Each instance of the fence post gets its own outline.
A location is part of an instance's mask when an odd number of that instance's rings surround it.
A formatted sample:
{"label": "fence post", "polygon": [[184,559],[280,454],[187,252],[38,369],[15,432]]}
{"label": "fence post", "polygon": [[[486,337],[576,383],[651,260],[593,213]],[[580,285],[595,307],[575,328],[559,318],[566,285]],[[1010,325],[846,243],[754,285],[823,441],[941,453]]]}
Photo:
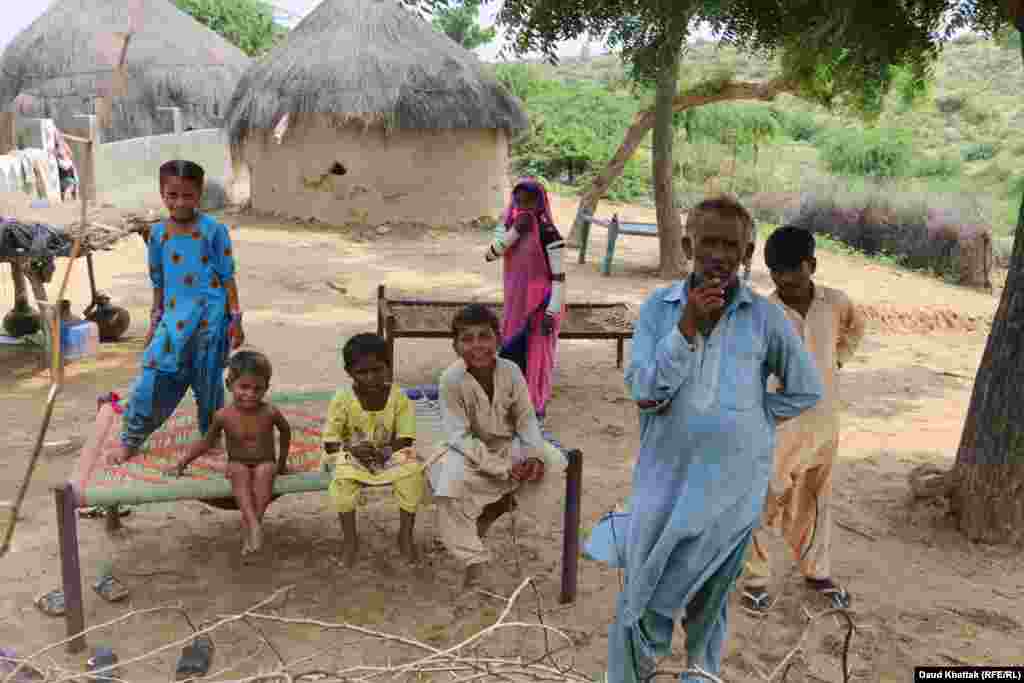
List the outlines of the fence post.
{"label": "fence post", "polygon": [[86,119],[87,132],[81,130],[67,131],[70,133],[93,140],[93,144],[87,145],[76,143],[70,143],[76,162],[76,167],[79,177],[79,193],[90,201],[97,201],[97,187],[95,165],[95,157],[99,142],[100,130],[96,115],[75,114],[75,118]]}

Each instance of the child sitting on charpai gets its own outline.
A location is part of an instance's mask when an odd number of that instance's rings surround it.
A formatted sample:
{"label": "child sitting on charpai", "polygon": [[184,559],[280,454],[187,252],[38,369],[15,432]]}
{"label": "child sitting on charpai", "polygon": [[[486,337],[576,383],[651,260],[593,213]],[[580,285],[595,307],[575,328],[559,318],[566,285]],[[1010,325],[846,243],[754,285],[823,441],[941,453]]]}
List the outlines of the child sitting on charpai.
{"label": "child sitting on charpai", "polygon": [[364,333],[349,338],[342,351],[346,371],[352,379],[352,386],[340,389],[330,403],[323,438],[326,463],[335,463],[334,477],[329,489],[329,495],[339,515],[343,533],[343,561],[346,566],[354,565],[358,556],[358,539],[355,512],[365,486],[390,485],[400,510],[399,551],[412,563],[418,558],[413,535],[416,514],[426,495],[424,469],[415,452],[416,419],[414,406],[398,385],[393,382],[386,341],[376,334]]}
{"label": "child sitting on charpai", "polygon": [[460,358],[441,375],[439,391],[446,452],[430,469],[430,484],[438,505],[440,534],[444,546],[466,567],[465,586],[471,586],[479,581],[484,564],[491,559],[483,541],[491,525],[502,515],[517,508],[517,498],[526,482],[541,482],[549,466],[564,469],[566,461],[563,455],[543,438],[525,377],[516,363],[497,356],[500,339],[500,325],[497,316],[484,305],[471,304],[457,313],[452,323],[455,350]]}
{"label": "child sitting on charpai", "polygon": [[[265,401],[272,373],[272,365],[263,353],[242,350],[230,358],[226,385],[232,394],[233,402],[215,413],[209,430],[201,441],[194,444],[178,462],[173,472],[180,477],[192,462],[220,444],[222,433],[226,436],[228,461],[227,476],[231,483],[233,495],[242,514],[243,532],[242,555],[261,551],[263,543],[263,518],[273,496],[274,477],[286,473],[291,436],[290,425],[279,409]],[[281,443],[275,454],[274,434],[276,428]]]}

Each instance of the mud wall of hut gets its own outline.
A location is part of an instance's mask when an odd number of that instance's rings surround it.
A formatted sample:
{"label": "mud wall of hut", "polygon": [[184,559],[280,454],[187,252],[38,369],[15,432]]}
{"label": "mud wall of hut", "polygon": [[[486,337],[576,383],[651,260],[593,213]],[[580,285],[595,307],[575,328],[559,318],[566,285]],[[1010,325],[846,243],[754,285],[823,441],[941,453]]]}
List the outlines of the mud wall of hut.
{"label": "mud wall of hut", "polygon": [[325,120],[316,120],[286,131],[278,144],[268,130],[266,136],[251,140],[244,152],[250,171],[251,198],[253,209],[336,224],[355,222],[374,224],[411,222],[435,225],[452,225],[486,216],[498,216],[507,187],[508,144],[503,130],[402,130],[387,132],[380,126],[364,127],[360,125],[332,126]]}

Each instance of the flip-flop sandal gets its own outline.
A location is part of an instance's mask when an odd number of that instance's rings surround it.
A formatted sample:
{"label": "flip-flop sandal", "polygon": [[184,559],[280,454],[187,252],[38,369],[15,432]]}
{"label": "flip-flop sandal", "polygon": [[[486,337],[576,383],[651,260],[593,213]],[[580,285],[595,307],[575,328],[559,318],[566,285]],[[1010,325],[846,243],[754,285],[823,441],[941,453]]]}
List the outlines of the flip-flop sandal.
{"label": "flip-flop sandal", "polygon": [[78,513],[80,518],[93,519],[103,517],[105,513],[103,508],[98,506],[93,506],[91,507],[80,508]]}
{"label": "flip-flop sandal", "polygon": [[819,591],[824,596],[829,599],[833,609],[849,609],[851,604],[851,599],[849,594],[845,589],[838,587],[824,589]]}
{"label": "flip-flop sandal", "polygon": [[181,681],[203,677],[208,673],[212,663],[214,648],[212,640],[206,635],[196,637],[191,644],[184,647],[177,663],[175,674],[175,681]]}
{"label": "flip-flop sandal", "polygon": [[109,682],[120,680],[119,671],[115,668],[109,669],[106,668],[118,664],[118,657],[110,648],[101,646],[96,648],[93,655],[87,662],[87,671],[91,673],[101,669],[107,669],[107,670],[97,675],[90,676],[87,680],[95,682]]}
{"label": "flip-flop sandal", "polygon": [[126,517],[133,513],[132,512],[131,508],[127,508],[122,506],[112,506],[103,508],[103,512],[104,516],[109,515],[110,511],[116,508],[119,517]]}
{"label": "flip-flop sandal", "polygon": [[770,594],[765,590],[761,589],[747,589],[742,592],[741,600],[742,606],[748,610],[757,613],[765,613],[769,611],[774,604],[774,600]]}
{"label": "flip-flop sandal", "polygon": [[55,589],[37,597],[34,603],[37,608],[45,614],[49,616],[56,617],[64,616],[66,609],[64,595],[61,589]]}
{"label": "flip-flop sandal", "polygon": [[93,584],[94,591],[102,598],[107,601],[112,603],[121,601],[128,597],[129,593],[128,589],[112,575],[108,575],[100,578]]}
{"label": "flip-flop sandal", "polygon": [[823,580],[818,580],[808,579],[807,582],[810,587],[829,600],[830,604],[833,609],[850,609],[851,597],[847,591],[829,579]]}

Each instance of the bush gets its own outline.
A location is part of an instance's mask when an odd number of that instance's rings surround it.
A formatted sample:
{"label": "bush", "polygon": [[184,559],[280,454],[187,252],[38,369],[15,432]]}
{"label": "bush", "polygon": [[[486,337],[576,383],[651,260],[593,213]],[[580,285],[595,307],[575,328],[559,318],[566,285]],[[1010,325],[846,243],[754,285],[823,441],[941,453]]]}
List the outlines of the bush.
{"label": "bush", "polygon": [[[526,89],[530,118],[529,133],[514,142],[512,148],[512,166],[516,172],[542,176],[574,185],[587,181],[603,169],[617,149],[637,110],[637,101],[612,94],[599,85],[583,82],[569,83],[540,79],[530,80],[522,77],[522,73],[509,70],[502,77]],[[627,162],[624,172],[609,189],[607,196],[614,201],[630,201],[646,196],[649,187],[648,174],[641,161],[633,157]]]}
{"label": "bush", "polygon": [[791,222],[816,234],[825,235],[869,256],[886,256],[909,269],[930,271],[942,277],[970,286],[985,286],[990,273],[977,272],[984,262],[977,251],[977,245],[991,249],[991,240],[983,237],[989,229],[963,219],[963,213],[946,207],[940,209],[929,205],[927,200],[899,195],[896,200],[879,191],[857,194],[848,194],[825,190],[819,190],[805,196],[801,203],[799,215]]}
{"label": "bush", "polygon": [[810,142],[823,130],[822,126],[811,113],[804,111],[785,112],[777,109],[774,114],[782,128],[783,132],[795,141]]}
{"label": "bush", "polygon": [[1018,175],[1009,181],[1008,198],[1015,198],[1019,199],[1024,193],[1024,175]]}
{"label": "bush", "polygon": [[756,147],[773,139],[781,132],[782,128],[770,108],[764,105],[745,103],[720,103],[688,109],[679,115],[679,124],[685,128],[688,142],[710,141],[743,147]]}
{"label": "bush", "polygon": [[496,79],[515,96],[525,103],[534,95],[550,89],[555,84],[543,78],[533,64],[519,63],[503,63],[496,65],[494,70]]}
{"label": "bush", "polygon": [[903,131],[886,128],[872,128],[863,130],[853,129],[835,129],[825,138],[820,140],[823,159],[830,170],[835,174],[884,178],[904,175],[910,166],[912,148],[907,135]]}
{"label": "bush", "polygon": [[994,143],[977,143],[969,145],[962,151],[963,158],[966,162],[983,161],[992,159],[997,154],[998,148]]}
{"label": "bush", "polygon": [[962,164],[958,158],[946,156],[935,158],[926,158],[917,160],[913,165],[911,176],[922,178],[949,178],[954,177],[960,174],[962,170]]}

